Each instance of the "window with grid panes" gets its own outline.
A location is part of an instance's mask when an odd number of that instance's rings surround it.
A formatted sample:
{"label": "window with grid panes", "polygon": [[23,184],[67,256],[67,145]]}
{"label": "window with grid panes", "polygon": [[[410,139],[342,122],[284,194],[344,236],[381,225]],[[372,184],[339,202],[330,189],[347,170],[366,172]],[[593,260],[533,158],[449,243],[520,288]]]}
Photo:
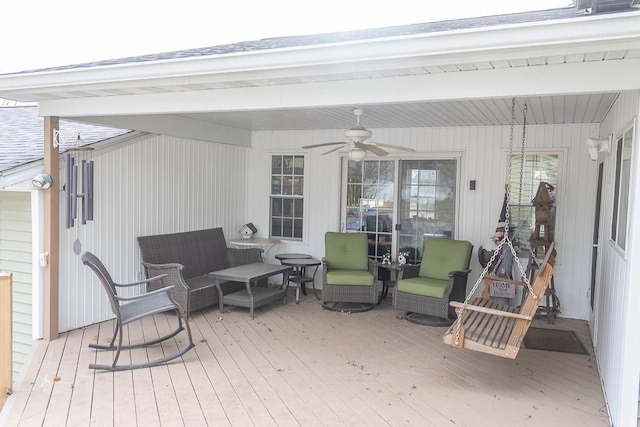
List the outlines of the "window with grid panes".
{"label": "window with grid panes", "polygon": [[270,237],[292,240],[303,240],[304,186],[304,155],[273,155],[271,169],[270,229]]}
{"label": "window with grid panes", "polygon": [[[557,190],[559,166],[559,154],[526,154],[524,158],[520,155],[513,155],[509,179],[510,191],[510,228],[513,233],[514,244],[518,246],[520,254],[526,256],[529,252],[529,241],[535,228],[535,209],[532,202],[536,195],[540,182],[546,182]],[[556,210],[555,204],[551,209],[550,227],[551,239],[553,241],[553,231],[555,230]],[[522,168],[522,186],[520,186],[520,174]]]}

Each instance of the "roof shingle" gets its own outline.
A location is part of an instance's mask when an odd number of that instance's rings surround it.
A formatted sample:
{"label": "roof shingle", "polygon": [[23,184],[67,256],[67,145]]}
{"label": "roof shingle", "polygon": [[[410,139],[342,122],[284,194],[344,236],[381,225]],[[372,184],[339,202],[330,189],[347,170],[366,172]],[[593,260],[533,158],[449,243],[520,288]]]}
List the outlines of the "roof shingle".
{"label": "roof shingle", "polygon": [[[0,110],[0,174],[8,170],[25,164],[43,159],[44,155],[43,141],[44,129],[44,119],[37,114],[37,106],[2,106]],[[79,130],[85,145],[91,144],[129,132],[128,130],[109,128],[60,120],[59,126],[60,130]]]}
{"label": "roof shingle", "polygon": [[53,71],[125,64],[200,57],[247,52],[318,45],[363,40],[441,32],[502,25],[509,25],[560,19],[576,18],[585,14],[572,7],[472,18],[404,25],[351,31],[306,35],[278,37],[198,48],[106,60],[26,71],[11,74],[29,73],[44,71]]}

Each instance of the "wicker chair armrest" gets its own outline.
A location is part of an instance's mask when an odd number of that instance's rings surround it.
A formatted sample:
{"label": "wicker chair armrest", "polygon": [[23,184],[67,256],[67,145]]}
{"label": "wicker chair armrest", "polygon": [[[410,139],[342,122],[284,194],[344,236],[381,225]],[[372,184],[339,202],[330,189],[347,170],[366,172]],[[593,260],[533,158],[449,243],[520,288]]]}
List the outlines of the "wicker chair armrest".
{"label": "wicker chair armrest", "polygon": [[377,260],[369,259],[368,262],[368,271],[373,274],[377,279],[377,274],[379,263]]}
{"label": "wicker chair armrest", "polygon": [[398,278],[397,279],[398,281],[402,279],[411,278],[417,277],[420,269],[420,264],[404,264],[398,274]]}
{"label": "wicker chair armrest", "polygon": [[323,290],[327,285],[328,261],[327,263],[326,257],[322,257],[321,260],[321,266],[318,268],[321,268],[320,274],[321,272],[322,286]]}
{"label": "wicker chair armrest", "polygon": [[259,262],[263,262],[262,255],[262,249],[258,248],[247,248],[243,249],[233,248],[228,248],[228,252],[229,260],[231,267],[252,263]]}
{"label": "wicker chair armrest", "polygon": [[164,287],[174,286],[171,293],[177,302],[187,314],[189,311],[189,293],[190,289],[182,275],[183,265],[179,263],[174,263],[156,264],[143,262],[147,275],[150,276],[164,275],[158,280],[151,282],[147,285],[147,292],[151,292]]}
{"label": "wicker chair armrest", "polygon": [[145,268],[157,270],[172,269],[176,269],[181,270],[185,269],[183,265],[179,263],[171,263],[157,264],[145,262],[141,262]]}
{"label": "wicker chair armrest", "polygon": [[[458,300],[464,300],[464,296],[466,295],[466,289],[467,279],[471,269],[465,270],[454,270],[449,273],[449,285],[445,294],[445,298],[449,299]],[[450,299],[450,297],[453,292],[453,294]]]}
{"label": "wicker chair armrest", "polygon": [[471,271],[471,269],[466,269],[468,270],[457,270],[449,272],[449,276],[450,278],[463,277],[467,277],[468,275]]}

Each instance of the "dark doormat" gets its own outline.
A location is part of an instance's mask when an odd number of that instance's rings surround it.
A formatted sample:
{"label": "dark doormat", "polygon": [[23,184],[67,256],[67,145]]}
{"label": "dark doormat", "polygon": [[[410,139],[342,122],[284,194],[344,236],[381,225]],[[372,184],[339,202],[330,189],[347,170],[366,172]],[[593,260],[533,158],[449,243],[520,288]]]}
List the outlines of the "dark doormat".
{"label": "dark doormat", "polygon": [[523,347],[528,349],[552,351],[587,355],[589,354],[581,342],[573,331],[559,330],[539,328],[530,327],[523,341]]}

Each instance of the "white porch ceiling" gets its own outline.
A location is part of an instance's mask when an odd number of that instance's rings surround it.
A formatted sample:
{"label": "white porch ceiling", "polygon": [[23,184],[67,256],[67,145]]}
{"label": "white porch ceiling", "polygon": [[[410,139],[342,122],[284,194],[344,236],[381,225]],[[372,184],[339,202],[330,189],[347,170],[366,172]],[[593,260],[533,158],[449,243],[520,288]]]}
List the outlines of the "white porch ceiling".
{"label": "white porch ceiling", "polygon": [[[251,130],[299,130],[322,129],[349,129],[356,123],[351,109],[356,106],[364,107],[365,111],[361,124],[368,128],[452,127],[459,126],[493,126],[511,124],[511,98],[487,98],[487,99],[414,103],[390,103],[374,105],[363,105],[277,110],[185,114],[184,117],[230,127]],[[594,94],[517,98],[516,116],[518,121],[522,121],[522,109],[527,103],[528,113],[527,120],[529,124],[555,124],[600,123],[605,116],[616,97],[617,93],[598,93]]]}

